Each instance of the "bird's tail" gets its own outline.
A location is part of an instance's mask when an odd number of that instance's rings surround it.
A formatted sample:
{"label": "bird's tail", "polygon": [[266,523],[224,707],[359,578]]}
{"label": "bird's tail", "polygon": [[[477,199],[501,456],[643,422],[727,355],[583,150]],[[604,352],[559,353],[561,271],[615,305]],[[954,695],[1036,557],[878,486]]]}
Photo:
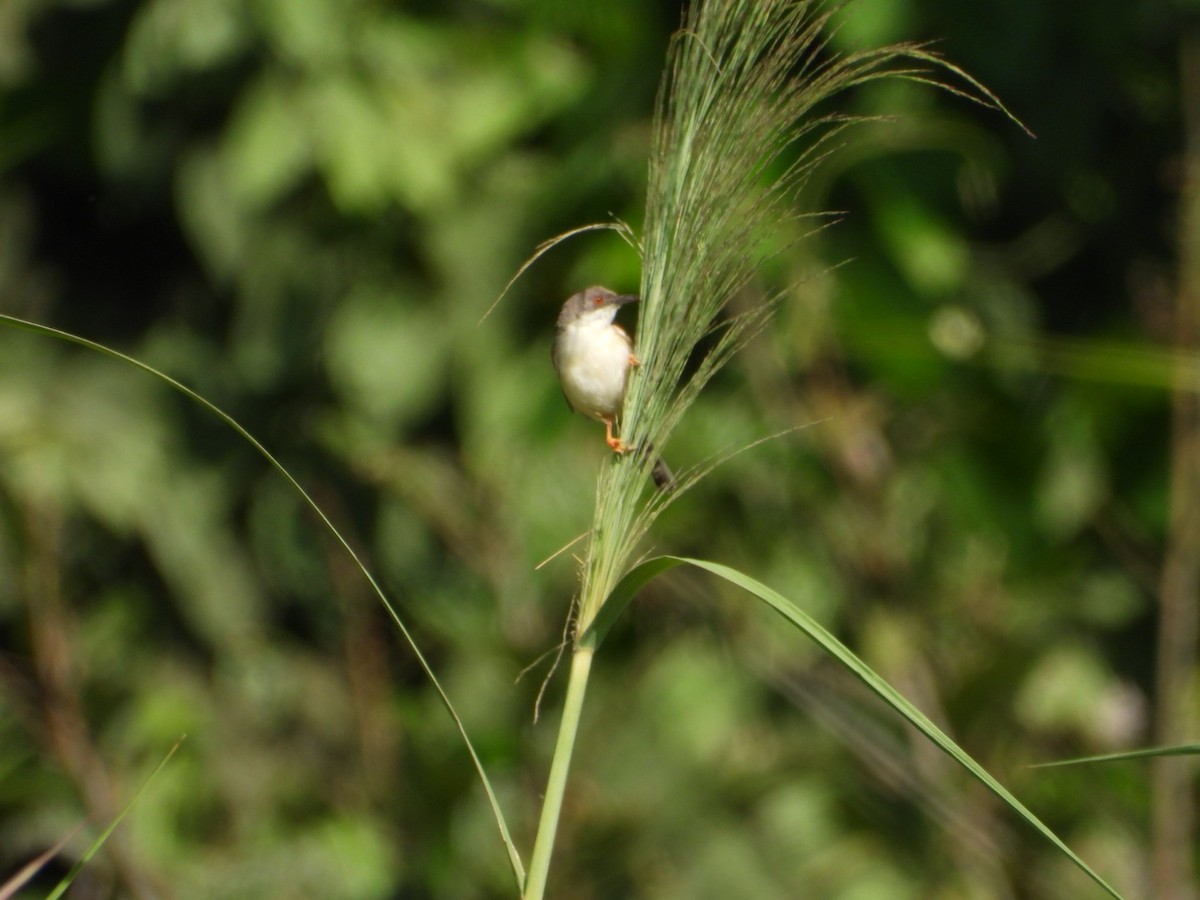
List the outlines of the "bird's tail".
{"label": "bird's tail", "polygon": [[665,492],[673,490],[675,486],[675,478],[673,473],[662,458],[658,457],[651,471],[651,476],[657,488]]}

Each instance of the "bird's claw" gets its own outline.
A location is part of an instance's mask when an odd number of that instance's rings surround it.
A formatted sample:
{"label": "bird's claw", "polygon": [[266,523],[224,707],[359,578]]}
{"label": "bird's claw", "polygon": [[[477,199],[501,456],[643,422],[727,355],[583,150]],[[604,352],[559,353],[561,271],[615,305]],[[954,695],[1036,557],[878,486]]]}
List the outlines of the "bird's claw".
{"label": "bird's claw", "polygon": [[606,443],[615,453],[622,454],[634,450],[620,438],[613,434],[614,419],[605,418],[604,421],[606,428]]}

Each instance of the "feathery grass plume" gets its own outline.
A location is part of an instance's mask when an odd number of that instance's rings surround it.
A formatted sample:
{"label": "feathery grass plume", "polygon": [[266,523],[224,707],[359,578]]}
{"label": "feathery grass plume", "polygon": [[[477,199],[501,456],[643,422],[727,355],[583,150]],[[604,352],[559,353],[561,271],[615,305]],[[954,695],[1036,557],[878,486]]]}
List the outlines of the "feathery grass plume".
{"label": "feathery grass plume", "polygon": [[[705,384],[766,321],[782,295],[767,298],[748,311],[721,322],[721,312],[769,255],[767,238],[780,221],[798,215],[789,205],[816,165],[831,151],[846,128],[863,118],[824,110],[822,105],[839,92],[871,81],[896,77],[928,83],[1008,114],[996,98],[971,77],[918,44],[903,43],[840,56],[830,48],[826,29],[843,4],[800,0],[709,0],[692,4],[672,42],[656,111],[644,232],[638,355],[643,365],[633,375],[625,402],[622,432],[629,444],[643,449],[604,469],[598,481],[593,535],[583,567],[577,635],[583,635],[625,569],[652,521],[681,491],[641,498],[655,455],[649,448],[661,448]],[[700,341],[715,334],[712,349],[686,379],[685,370]],[[824,221],[814,215],[814,232]]]}
{"label": "feathery grass plume", "polygon": [[[621,436],[634,450],[603,469],[598,479],[593,526],[582,566],[575,629],[575,646],[558,735],[523,898],[542,900],[592,660],[604,628],[591,628],[615,588],[630,569],[640,541],[658,514],[712,466],[683,474],[675,491],[644,494],[658,452],[706,383],[767,320],[782,295],[768,298],[746,312],[720,320],[728,301],[751,281],[760,263],[770,255],[769,232],[782,220],[796,216],[789,203],[844,130],[860,118],[827,111],[823,104],[842,90],[883,78],[904,78],[934,85],[1007,113],[997,99],[968,75],[917,44],[902,44],[840,56],[830,49],[825,29],[842,4],[800,0],[695,0],[672,42],[656,111],[643,239],[640,243],[643,267],[637,352],[642,364],[632,374],[622,414]],[[712,349],[690,373],[687,367],[701,341],[712,335]],[[814,232],[826,221],[814,216]]]}

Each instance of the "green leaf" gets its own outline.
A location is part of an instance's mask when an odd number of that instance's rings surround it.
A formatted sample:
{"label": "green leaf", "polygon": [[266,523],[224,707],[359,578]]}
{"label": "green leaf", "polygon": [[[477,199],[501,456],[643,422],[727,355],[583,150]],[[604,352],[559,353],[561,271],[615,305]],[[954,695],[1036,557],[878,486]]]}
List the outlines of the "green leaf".
{"label": "green leaf", "polygon": [[710,561],[670,556],[662,556],[648,560],[633,568],[615,587],[591,626],[581,637],[581,642],[591,641],[598,647],[612,624],[639,590],[656,575],[681,564],[691,565],[716,575],[756,596],[785,618],[855,675],[886,703],[1022,817],[1112,897],[1122,896],[1069,848],[1058,836],[925,715],[828,631],[790,600],[767,586],[735,569]]}

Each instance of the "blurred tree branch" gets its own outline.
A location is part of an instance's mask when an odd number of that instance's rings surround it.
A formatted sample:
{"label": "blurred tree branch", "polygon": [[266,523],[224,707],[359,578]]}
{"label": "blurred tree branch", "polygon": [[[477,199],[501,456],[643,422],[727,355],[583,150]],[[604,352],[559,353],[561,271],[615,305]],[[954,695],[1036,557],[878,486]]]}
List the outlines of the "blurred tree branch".
{"label": "blurred tree branch", "polygon": [[[56,504],[29,500],[24,508],[29,544],[22,587],[27,600],[33,662],[42,699],[44,736],[63,769],[73,781],[91,820],[102,825],[114,819],[119,811],[118,791],[91,734],[85,711],[81,678],[75,662],[74,634],[76,625],[63,592],[62,576],[65,521]],[[123,890],[138,900],[151,900],[170,895],[131,853],[123,834],[114,834],[105,850]],[[96,876],[94,867],[88,875]]]}
{"label": "blurred tree branch", "polygon": [[[1180,202],[1179,267],[1176,319],[1176,337],[1181,367],[1173,398],[1169,533],[1161,584],[1157,671],[1157,742],[1166,747],[1194,739],[1194,692],[1190,685],[1195,676],[1198,628],[1197,599],[1200,594],[1200,395],[1187,380],[1186,359],[1200,352],[1200,30],[1194,26],[1185,32],[1181,44],[1181,97],[1184,132],[1183,180]],[[1192,853],[1194,817],[1190,761],[1163,757],[1154,764],[1153,895],[1164,900],[1191,900],[1196,897]]]}

